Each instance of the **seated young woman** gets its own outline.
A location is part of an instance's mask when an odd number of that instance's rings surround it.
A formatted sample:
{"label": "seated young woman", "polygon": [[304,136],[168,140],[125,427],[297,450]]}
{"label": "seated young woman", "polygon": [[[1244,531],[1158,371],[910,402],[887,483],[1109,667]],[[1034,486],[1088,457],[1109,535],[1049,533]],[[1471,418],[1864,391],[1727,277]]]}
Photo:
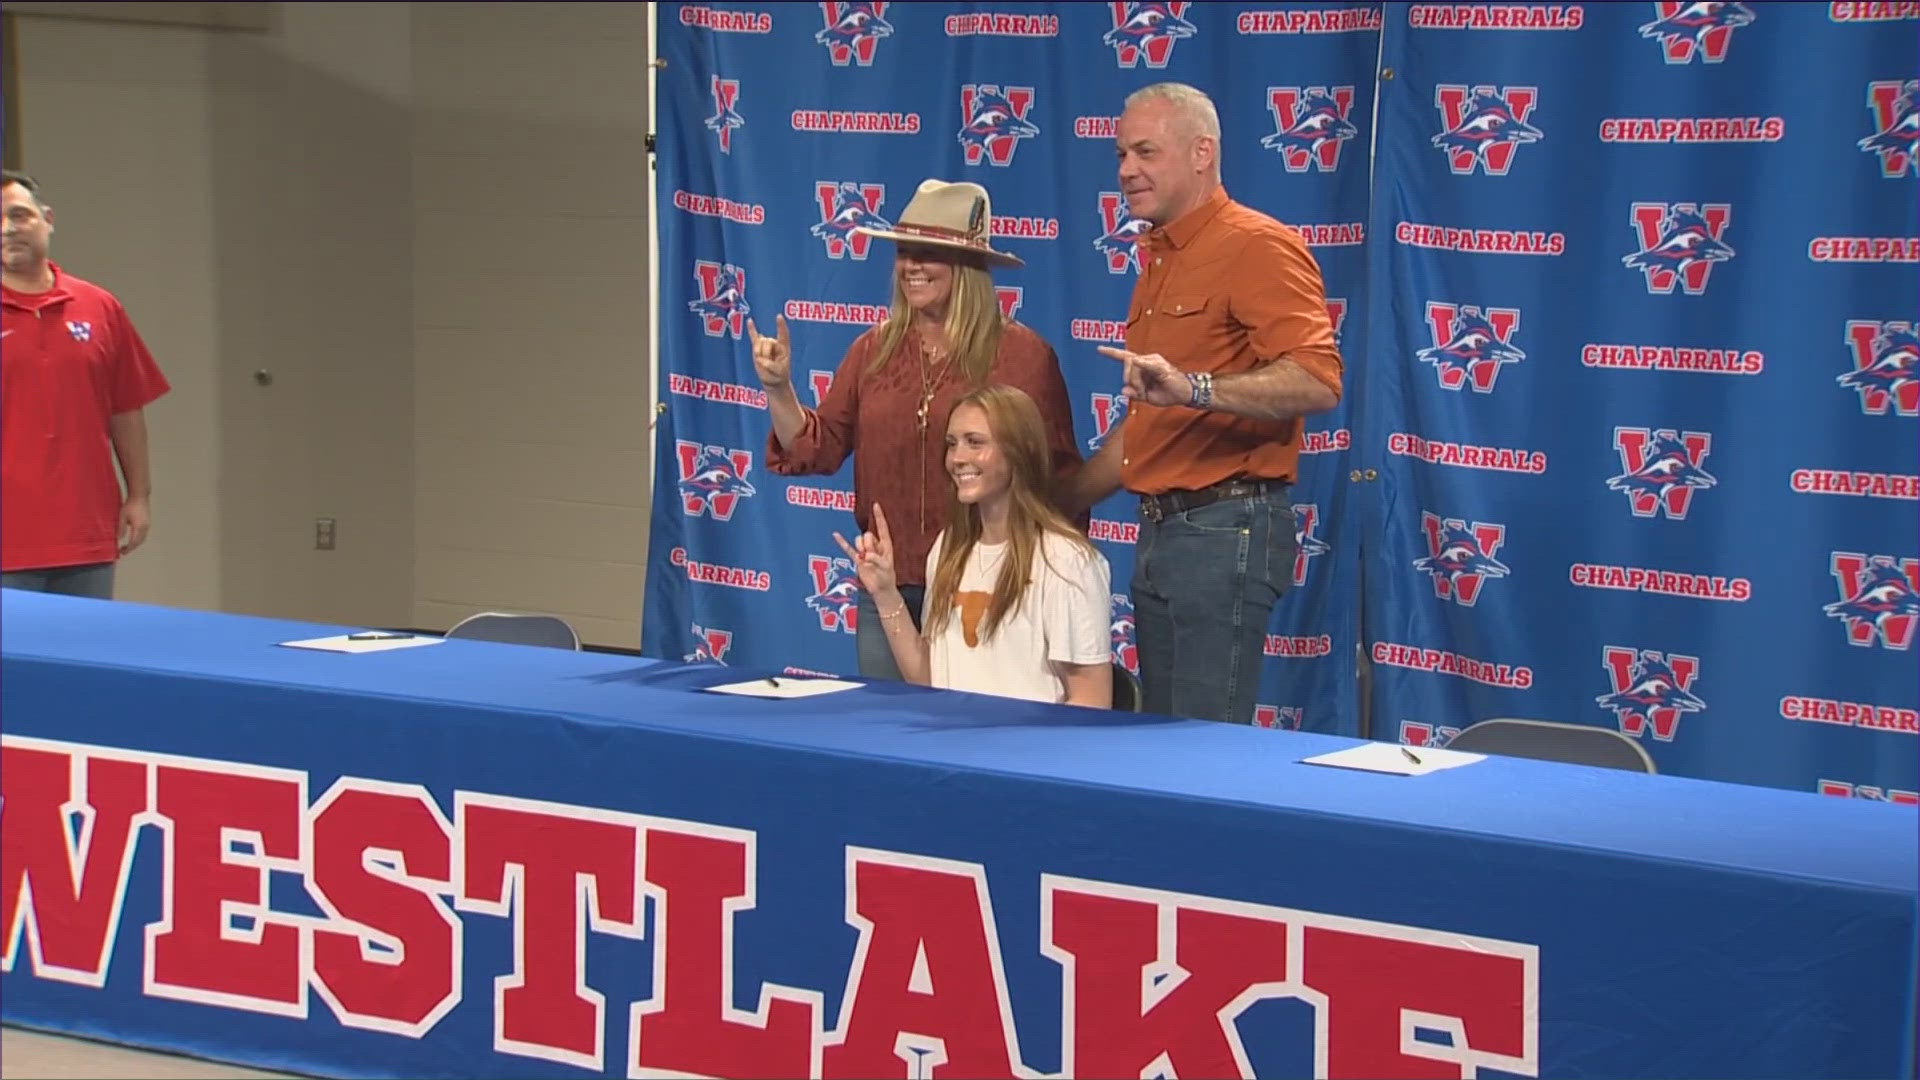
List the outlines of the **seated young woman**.
{"label": "seated young woman", "polygon": [[953,485],[949,523],[927,556],[921,630],[916,630],[896,581],[892,538],[883,511],[875,504],[872,529],[852,543],[834,533],[876,604],[889,646],[904,678],[913,683],[996,695],[1101,708],[1111,708],[1110,637],[1110,571],[1104,556],[1054,507],[1050,497],[1053,473],[1045,428],[1033,399],[1019,388],[992,384],[959,398],[948,416],[944,465]]}

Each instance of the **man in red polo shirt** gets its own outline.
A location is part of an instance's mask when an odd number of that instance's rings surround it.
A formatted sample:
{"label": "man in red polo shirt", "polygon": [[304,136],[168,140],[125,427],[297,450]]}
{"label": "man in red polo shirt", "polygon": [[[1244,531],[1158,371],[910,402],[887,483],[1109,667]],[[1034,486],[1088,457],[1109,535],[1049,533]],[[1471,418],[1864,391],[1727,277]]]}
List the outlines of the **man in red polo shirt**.
{"label": "man in red polo shirt", "polygon": [[144,408],[170,388],[118,300],[107,290],[69,274],[48,259],[53,216],[31,177],[8,170],[0,184],[4,207],[0,287],[0,586],[111,599],[115,561],[143,543],[149,530],[151,481]]}

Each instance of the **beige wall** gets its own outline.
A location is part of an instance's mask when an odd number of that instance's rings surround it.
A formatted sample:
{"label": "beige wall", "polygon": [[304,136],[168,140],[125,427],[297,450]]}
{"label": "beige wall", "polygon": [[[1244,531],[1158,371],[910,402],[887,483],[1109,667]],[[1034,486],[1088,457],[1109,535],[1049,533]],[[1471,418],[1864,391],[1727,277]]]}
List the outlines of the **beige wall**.
{"label": "beige wall", "polygon": [[[175,386],[153,410],[156,527],[150,544],[121,566],[123,599],[349,623],[443,627],[469,611],[500,609],[563,613],[594,643],[637,643],[648,493],[646,5],[292,3],[278,6],[268,33],[21,16],[24,162],[47,186],[57,215],[56,259],[119,293]],[[313,549],[317,516],[339,520],[337,550]]]}

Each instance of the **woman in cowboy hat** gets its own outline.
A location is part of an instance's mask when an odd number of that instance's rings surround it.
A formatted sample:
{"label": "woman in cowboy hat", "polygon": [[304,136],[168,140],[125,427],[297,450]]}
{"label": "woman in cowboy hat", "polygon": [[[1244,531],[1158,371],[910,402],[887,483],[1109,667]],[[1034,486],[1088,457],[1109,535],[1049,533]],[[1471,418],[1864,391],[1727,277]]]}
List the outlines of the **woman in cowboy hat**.
{"label": "woman in cowboy hat", "polygon": [[[957,398],[992,382],[1018,387],[1032,397],[1043,419],[1053,474],[1063,476],[1081,465],[1063,377],[1053,348],[1033,330],[1002,315],[989,267],[1024,265],[1019,258],[992,248],[989,194],[976,183],[929,180],[923,182],[892,229],[861,228],[859,232],[897,244],[890,316],[852,343],[818,409],[803,406],[792,387],[790,333],[782,316],[770,338],[748,323],[756,371],[766,390],[772,425],[766,459],[769,470],[780,475],[831,474],[855,451],[856,524],[862,533],[872,530],[872,507],[884,506],[891,528],[900,592],[917,621],[925,585],[924,560],[947,521],[951,485],[945,469],[945,419]],[[872,596],[862,592],[857,629],[860,672],[869,677],[900,678]]]}

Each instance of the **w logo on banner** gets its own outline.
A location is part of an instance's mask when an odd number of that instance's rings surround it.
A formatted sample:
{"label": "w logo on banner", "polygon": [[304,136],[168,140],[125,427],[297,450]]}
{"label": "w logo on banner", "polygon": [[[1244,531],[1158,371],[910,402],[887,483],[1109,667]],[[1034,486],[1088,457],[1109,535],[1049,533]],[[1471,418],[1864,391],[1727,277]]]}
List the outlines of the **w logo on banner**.
{"label": "w logo on banner", "polygon": [[1444,747],[1460,732],[1459,728],[1441,726],[1402,720],[1399,740],[1402,744],[1419,747],[1430,746],[1436,748]]}
{"label": "w logo on banner", "polygon": [[1660,40],[1667,64],[1688,64],[1700,53],[1706,63],[1719,63],[1725,60],[1733,29],[1751,24],[1756,14],[1742,2],[1679,2],[1661,0],[1653,5],[1659,18],[1638,28],[1641,37]]}
{"label": "w logo on banner", "polygon": [[1133,218],[1120,192],[1103,191],[1099,193],[1099,207],[1104,232],[1092,245],[1106,257],[1108,273],[1117,275],[1126,273],[1129,268],[1137,272],[1140,268],[1139,238],[1151,230],[1152,224],[1144,219]]}
{"label": "w logo on banner", "polygon": [[1836,379],[1839,385],[1859,391],[1863,415],[1886,415],[1890,405],[1903,417],[1920,416],[1920,342],[1912,323],[1853,320],[1846,323],[1846,340],[1852,355],[1853,368]]}
{"label": "w logo on banner", "polygon": [[833,384],[835,372],[816,369],[809,369],[809,382],[813,394],[815,407],[822,405]]}
{"label": "w logo on banner", "polygon": [[1317,535],[1319,513],[1317,504],[1296,504],[1292,508],[1295,524],[1296,553],[1292,579],[1295,586],[1305,585],[1312,558],[1330,552],[1330,546]]}
{"label": "w logo on banner", "polygon": [[815,34],[815,41],[827,47],[831,61],[835,66],[845,67],[857,59],[859,67],[870,67],[873,61],[878,40],[893,35],[893,27],[882,17],[889,4],[883,0],[876,2],[837,2],[826,0],[820,4],[826,27]]}
{"label": "w logo on banner", "polygon": [[1415,570],[1433,575],[1435,596],[1467,608],[1475,606],[1485,579],[1507,577],[1509,569],[1494,557],[1505,541],[1504,524],[1473,523],[1471,528],[1461,519],[1444,519],[1431,512],[1422,512],[1422,528],[1430,554],[1413,562]]}
{"label": "w logo on banner", "polygon": [[996,296],[1002,317],[1010,321],[1014,320],[1024,301],[1024,286],[996,286]]}
{"label": "w logo on banner", "polygon": [[1664,656],[1657,651],[1608,646],[1603,650],[1603,664],[1613,690],[1596,698],[1598,706],[1614,711],[1622,733],[1639,739],[1651,724],[1656,740],[1673,741],[1681,713],[1704,711],[1706,703],[1690,691],[1700,670],[1698,658],[1678,655]]}
{"label": "w logo on banner", "polygon": [[[1344,322],[1348,311],[1348,301],[1344,298],[1329,297],[1326,301],[1327,310],[1337,344],[1341,341]],[[1515,315],[1517,321],[1517,311]]]}
{"label": "w logo on banner", "polygon": [[1842,600],[1824,606],[1826,615],[1844,620],[1849,644],[1867,648],[1877,644],[1890,649],[1907,650],[1913,642],[1916,620],[1920,615],[1920,559],[1895,559],[1888,556],[1869,556],[1848,552],[1833,552],[1830,565]]}
{"label": "w logo on banner", "polygon": [[1135,631],[1135,618],[1133,605],[1127,595],[1111,594],[1110,619],[1110,644],[1112,660],[1137,675],[1139,670]]}
{"label": "w logo on banner", "polygon": [[1435,365],[1441,388],[1457,391],[1470,380],[1475,393],[1491,393],[1502,365],[1523,361],[1527,355],[1510,341],[1517,330],[1521,315],[1520,309],[1482,308],[1429,301],[1426,307],[1427,321],[1433,346],[1417,351],[1419,361]]}
{"label": "w logo on banner", "polygon": [[1855,797],[1904,805],[1920,805],[1920,793],[1867,785],[1855,785],[1843,782],[1820,780],[1818,787],[1820,794],[1841,797]]}
{"label": "w logo on banner", "polygon": [[1303,719],[1303,706],[1280,706],[1255,704],[1252,726],[1270,729],[1300,731]]}
{"label": "w logo on banner", "polygon": [[852,563],[845,558],[809,555],[808,562],[814,592],[804,601],[818,616],[821,631],[855,633],[861,587]]}
{"label": "w logo on banner", "polygon": [[1109,2],[1114,27],[1102,36],[1103,43],[1115,49],[1118,67],[1132,70],[1143,55],[1150,69],[1161,69],[1166,67],[1176,40],[1196,36],[1198,29],[1183,16],[1191,0],[1171,0],[1171,2]]}
{"label": "w logo on banner", "polygon": [[1694,491],[1713,487],[1718,480],[1701,467],[1710,451],[1712,434],[1687,431],[1683,436],[1672,430],[1650,431],[1644,428],[1615,427],[1614,441],[1624,472],[1608,480],[1609,489],[1626,493],[1635,517],[1652,518],[1663,510],[1668,520],[1686,520]]}
{"label": "w logo on banner", "polygon": [[714,114],[705,120],[705,126],[716,133],[720,152],[730,154],[733,130],[744,125],[744,121],[736,109],[740,89],[738,80],[724,79],[717,75],[711,78],[711,89],[715,110]]}
{"label": "w logo on banner", "polygon": [[1736,254],[1722,239],[1730,217],[1730,204],[1697,204],[1633,203],[1630,218],[1642,249],[1622,259],[1625,266],[1644,270],[1649,294],[1670,295],[1678,281],[1687,295],[1701,295],[1705,291],[1713,263],[1729,260]]}
{"label": "w logo on banner", "polygon": [[751,451],[729,449],[685,440],[676,440],[676,452],[680,478],[678,485],[684,512],[687,516],[696,517],[706,514],[721,522],[731,520],[740,498],[753,496],[756,489],[745,479],[752,467]]}
{"label": "w logo on banner", "polygon": [[1093,393],[1091,398],[1096,434],[1088,440],[1088,453],[1098,452],[1109,436],[1124,420],[1128,411],[1128,400],[1122,396],[1113,394]]}
{"label": "w logo on banner", "polygon": [[1358,129],[1349,119],[1355,96],[1355,87],[1339,86],[1330,91],[1321,87],[1268,87],[1267,102],[1275,123],[1275,131],[1261,140],[1262,147],[1280,152],[1285,170],[1290,173],[1305,173],[1313,165],[1321,172],[1332,172],[1338,167],[1342,143],[1358,135]]}
{"label": "w logo on banner", "polygon": [[1537,87],[1511,86],[1497,92],[1492,86],[1437,85],[1435,103],[1441,112],[1445,128],[1431,143],[1447,153],[1450,170],[1454,175],[1470,175],[1477,166],[1490,176],[1507,176],[1517,146],[1541,140],[1544,133],[1527,122],[1538,100]]}
{"label": "w logo on banner", "polygon": [[694,651],[686,654],[683,659],[689,662],[711,662],[725,665],[724,658],[730,650],[733,640],[733,632],[726,630],[702,627],[698,624],[691,624],[690,629],[696,643]]}
{"label": "w logo on banner", "polygon": [[1920,80],[1872,82],[1868,86],[1868,106],[1876,126],[1876,133],[1857,143],[1862,151],[1880,155],[1882,177],[1897,178],[1910,173],[1920,176],[1920,152],[1916,152],[1916,141],[1920,136]]}
{"label": "w logo on banner", "polygon": [[705,334],[710,337],[721,337],[729,335],[737,340],[744,334],[744,323],[751,310],[745,299],[745,271],[737,266],[699,259],[695,264],[696,281],[700,290],[700,297],[688,303],[689,310],[701,316]]}
{"label": "w logo on banner", "polygon": [[850,182],[815,181],[815,192],[822,219],[810,229],[811,234],[824,240],[829,259],[842,259],[850,252],[854,260],[863,261],[867,258],[872,237],[854,231],[861,228],[889,230],[894,226],[876,213],[885,199],[884,185]]}
{"label": "w logo on banner", "polygon": [[961,110],[966,122],[957,134],[967,166],[978,166],[985,157],[994,167],[1009,165],[1019,141],[1039,134],[1038,126],[1026,120],[1035,96],[1032,87],[1008,87],[1004,90],[992,84],[966,84],[961,87]]}

